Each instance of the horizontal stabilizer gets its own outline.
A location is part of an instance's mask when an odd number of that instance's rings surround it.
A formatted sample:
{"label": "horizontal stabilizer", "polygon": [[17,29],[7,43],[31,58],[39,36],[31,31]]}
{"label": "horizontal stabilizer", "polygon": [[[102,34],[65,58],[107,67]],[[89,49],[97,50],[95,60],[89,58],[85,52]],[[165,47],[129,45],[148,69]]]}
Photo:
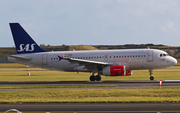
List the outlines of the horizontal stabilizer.
{"label": "horizontal stabilizer", "polygon": [[7,56],[10,57],[17,58],[26,60],[30,60],[30,58],[21,56],[10,55],[12,56]]}

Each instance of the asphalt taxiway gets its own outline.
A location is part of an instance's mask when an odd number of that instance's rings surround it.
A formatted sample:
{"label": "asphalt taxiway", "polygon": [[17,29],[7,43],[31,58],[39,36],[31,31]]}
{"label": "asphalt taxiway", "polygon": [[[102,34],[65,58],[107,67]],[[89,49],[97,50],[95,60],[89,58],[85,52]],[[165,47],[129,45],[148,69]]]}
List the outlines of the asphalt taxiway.
{"label": "asphalt taxiway", "polygon": [[69,104],[65,103],[61,103],[59,104],[0,104],[0,111],[5,111],[9,109],[16,109],[20,111],[42,111],[50,112],[53,111],[74,111],[71,113],[89,113],[87,112],[94,113],[116,113],[121,112],[119,113],[126,112],[126,113],[129,112],[130,113],[135,112],[135,113],[139,112],[144,113],[148,112],[152,113],[156,112],[163,113],[167,112],[176,113],[180,112],[180,104],[170,103],[166,104],[158,103],[77,103],[71,103]]}
{"label": "asphalt taxiway", "polygon": [[[33,85],[37,86],[38,85],[42,86],[47,85],[45,86],[50,85],[118,85],[120,87],[137,87],[135,86],[139,87],[144,86],[142,87],[151,86],[149,87],[154,86],[159,86],[159,80],[149,81],[151,80],[126,80],[124,81],[0,81],[0,86],[26,86]],[[162,86],[179,87],[180,87],[180,80],[163,80],[162,82]]]}
{"label": "asphalt taxiway", "polygon": [[119,87],[99,87],[77,88],[40,88],[22,89],[0,89],[0,91],[23,91],[40,90],[64,90],[87,89],[123,89],[140,88],[173,88],[180,87],[180,80],[163,80],[161,87],[159,81],[160,80],[148,81],[143,80],[140,80],[136,81],[93,81],[95,82],[87,81],[2,81],[0,82],[0,86],[56,86],[56,85],[58,86],[65,85],[63,86],[72,85],[70,86],[75,85],[116,85]]}

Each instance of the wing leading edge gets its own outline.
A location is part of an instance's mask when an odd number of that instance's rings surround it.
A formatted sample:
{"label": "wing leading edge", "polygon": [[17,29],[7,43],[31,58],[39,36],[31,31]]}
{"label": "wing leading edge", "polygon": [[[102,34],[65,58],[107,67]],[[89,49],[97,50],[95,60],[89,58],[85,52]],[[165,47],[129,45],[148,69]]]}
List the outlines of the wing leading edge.
{"label": "wing leading edge", "polygon": [[93,61],[80,59],[76,59],[67,57],[61,57],[62,59],[67,60],[72,64],[78,63],[80,67],[81,66],[85,66],[87,68],[92,68],[92,67],[96,68],[97,66],[101,66],[102,67],[115,65],[115,64],[104,62]]}

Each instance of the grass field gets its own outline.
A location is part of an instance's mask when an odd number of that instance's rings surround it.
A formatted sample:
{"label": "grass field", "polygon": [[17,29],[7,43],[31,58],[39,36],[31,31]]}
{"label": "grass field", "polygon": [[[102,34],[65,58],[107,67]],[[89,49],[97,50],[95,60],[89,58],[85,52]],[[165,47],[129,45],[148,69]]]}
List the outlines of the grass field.
{"label": "grass field", "polygon": [[176,103],[180,102],[180,88],[155,88],[151,89],[93,89],[73,90],[55,90],[51,91],[47,90],[43,91],[18,91],[0,92],[0,103],[135,103],[133,102],[144,103],[148,102],[155,103]]}
{"label": "grass field", "polygon": [[[30,70],[31,76],[27,76],[27,69],[25,65],[18,64],[14,64],[14,63],[12,64],[0,64],[0,81],[89,81],[89,76],[90,78],[91,73],[85,73],[81,72],[78,74],[75,72],[69,72],[55,71],[38,68],[36,68],[30,67]],[[175,66],[165,69],[158,69],[153,71],[153,75],[155,78],[155,80],[161,80],[159,79],[166,80],[180,80],[180,66]],[[134,69],[133,74],[134,75],[122,77],[124,76],[116,77],[110,77],[102,76],[102,80],[149,80],[149,71],[147,70],[135,70]],[[19,68],[14,68],[14,67],[18,67]]]}
{"label": "grass field", "polygon": [[0,68],[10,68],[17,67],[15,68],[24,67],[22,68],[26,67],[26,65],[15,63],[0,63]]}

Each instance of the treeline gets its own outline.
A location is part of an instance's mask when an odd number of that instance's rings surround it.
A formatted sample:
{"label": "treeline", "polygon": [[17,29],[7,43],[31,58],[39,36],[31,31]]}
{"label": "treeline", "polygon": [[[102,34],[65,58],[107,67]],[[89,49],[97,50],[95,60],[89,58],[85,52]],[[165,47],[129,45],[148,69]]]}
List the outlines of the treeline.
{"label": "treeline", "polygon": [[[64,45],[64,44],[60,46],[53,46],[41,44],[40,47],[47,51],[70,51],[77,50],[75,51],[82,50],[101,50],[118,49],[132,49],[145,48],[158,49],[163,50],[167,52],[172,56],[173,56],[178,59],[180,59],[180,49],[179,45],[178,47],[173,47],[160,44],[159,45],[151,44],[134,44],[118,45],[72,45],[74,46]],[[15,47],[0,47],[0,58],[5,58],[9,55],[16,54],[16,52]]]}

